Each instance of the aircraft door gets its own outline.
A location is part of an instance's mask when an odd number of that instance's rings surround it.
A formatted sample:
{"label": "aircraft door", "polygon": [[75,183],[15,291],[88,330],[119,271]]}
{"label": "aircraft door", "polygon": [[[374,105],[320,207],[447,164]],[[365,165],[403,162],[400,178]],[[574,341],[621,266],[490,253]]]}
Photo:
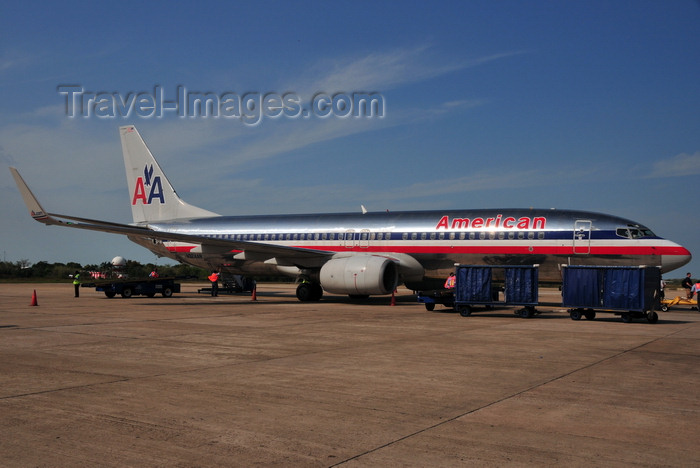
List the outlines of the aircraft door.
{"label": "aircraft door", "polygon": [[588,220],[576,220],[574,224],[573,237],[573,253],[583,255],[590,254],[590,242],[592,221]]}
{"label": "aircraft door", "polygon": [[344,238],[344,246],[349,249],[353,248],[355,244],[355,231],[352,229],[345,231]]}
{"label": "aircraft door", "polygon": [[367,248],[369,247],[370,237],[370,229],[362,229],[359,233],[352,229],[345,231],[344,246],[349,249],[356,247]]}
{"label": "aircraft door", "polygon": [[359,240],[359,246],[362,248],[369,248],[370,230],[368,229],[362,229],[360,233]]}

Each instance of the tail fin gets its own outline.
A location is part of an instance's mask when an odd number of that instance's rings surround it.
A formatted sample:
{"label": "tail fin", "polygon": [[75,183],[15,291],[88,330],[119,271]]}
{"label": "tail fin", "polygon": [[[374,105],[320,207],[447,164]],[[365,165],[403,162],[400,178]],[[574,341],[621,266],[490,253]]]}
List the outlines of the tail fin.
{"label": "tail fin", "polygon": [[181,200],[168,180],[142,138],[134,126],[124,126],[119,129],[131,203],[133,220],[135,223],[163,221],[177,219],[219,216],[218,214],[193,206]]}

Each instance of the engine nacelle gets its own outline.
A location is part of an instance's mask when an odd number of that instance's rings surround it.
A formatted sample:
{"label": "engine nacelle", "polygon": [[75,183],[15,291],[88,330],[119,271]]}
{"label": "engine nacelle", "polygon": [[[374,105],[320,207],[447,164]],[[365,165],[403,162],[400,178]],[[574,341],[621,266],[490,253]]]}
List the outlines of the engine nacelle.
{"label": "engine nacelle", "polygon": [[374,295],[388,294],[394,291],[398,284],[398,265],[393,261],[384,257],[369,255],[354,255],[346,257],[331,259],[323,265],[320,271],[320,282],[323,289],[331,293],[355,295]]}

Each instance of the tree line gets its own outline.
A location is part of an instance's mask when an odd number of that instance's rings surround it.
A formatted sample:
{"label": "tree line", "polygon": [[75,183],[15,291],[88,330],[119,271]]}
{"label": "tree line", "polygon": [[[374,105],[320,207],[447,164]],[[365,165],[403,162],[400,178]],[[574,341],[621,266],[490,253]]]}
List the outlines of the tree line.
{"label": "tree line", "polygon": [[[0,262],[0,280],[19,280],[26,279],[39,280],[68,281],[77,270],[83,279],[87,279],[92,272],[104,273],[108,275],[116,271],[110,262],[104,262],[100,264],[90,264],[82,265],[76,262],[60,263],[52,263],[41,261],[33,264],[27,260],[23,259],[15,262]],[[158,265],[151,263],[144,264],[131,260],[127,260],[125,265],[117,271],[132,278],[145,277],[156,268],[160,276],[172,276],[180,278],[190,278],[204,281],[210,272],[193,266],[181,264],[175,265]]]}

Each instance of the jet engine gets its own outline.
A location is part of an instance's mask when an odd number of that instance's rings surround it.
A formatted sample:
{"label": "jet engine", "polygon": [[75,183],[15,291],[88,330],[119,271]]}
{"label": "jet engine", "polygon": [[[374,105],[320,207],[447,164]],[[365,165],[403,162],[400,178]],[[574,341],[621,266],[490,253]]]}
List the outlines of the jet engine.
{"label": "jet engine", "polygon": [[393,261],[384,257],[369,255],[353,255],[347,257],[331,259],[322,266],[319,277],[322,288],[330,293],[356,295],[375,295],[388,294],[394,291],[398,284],[398,265]]}

